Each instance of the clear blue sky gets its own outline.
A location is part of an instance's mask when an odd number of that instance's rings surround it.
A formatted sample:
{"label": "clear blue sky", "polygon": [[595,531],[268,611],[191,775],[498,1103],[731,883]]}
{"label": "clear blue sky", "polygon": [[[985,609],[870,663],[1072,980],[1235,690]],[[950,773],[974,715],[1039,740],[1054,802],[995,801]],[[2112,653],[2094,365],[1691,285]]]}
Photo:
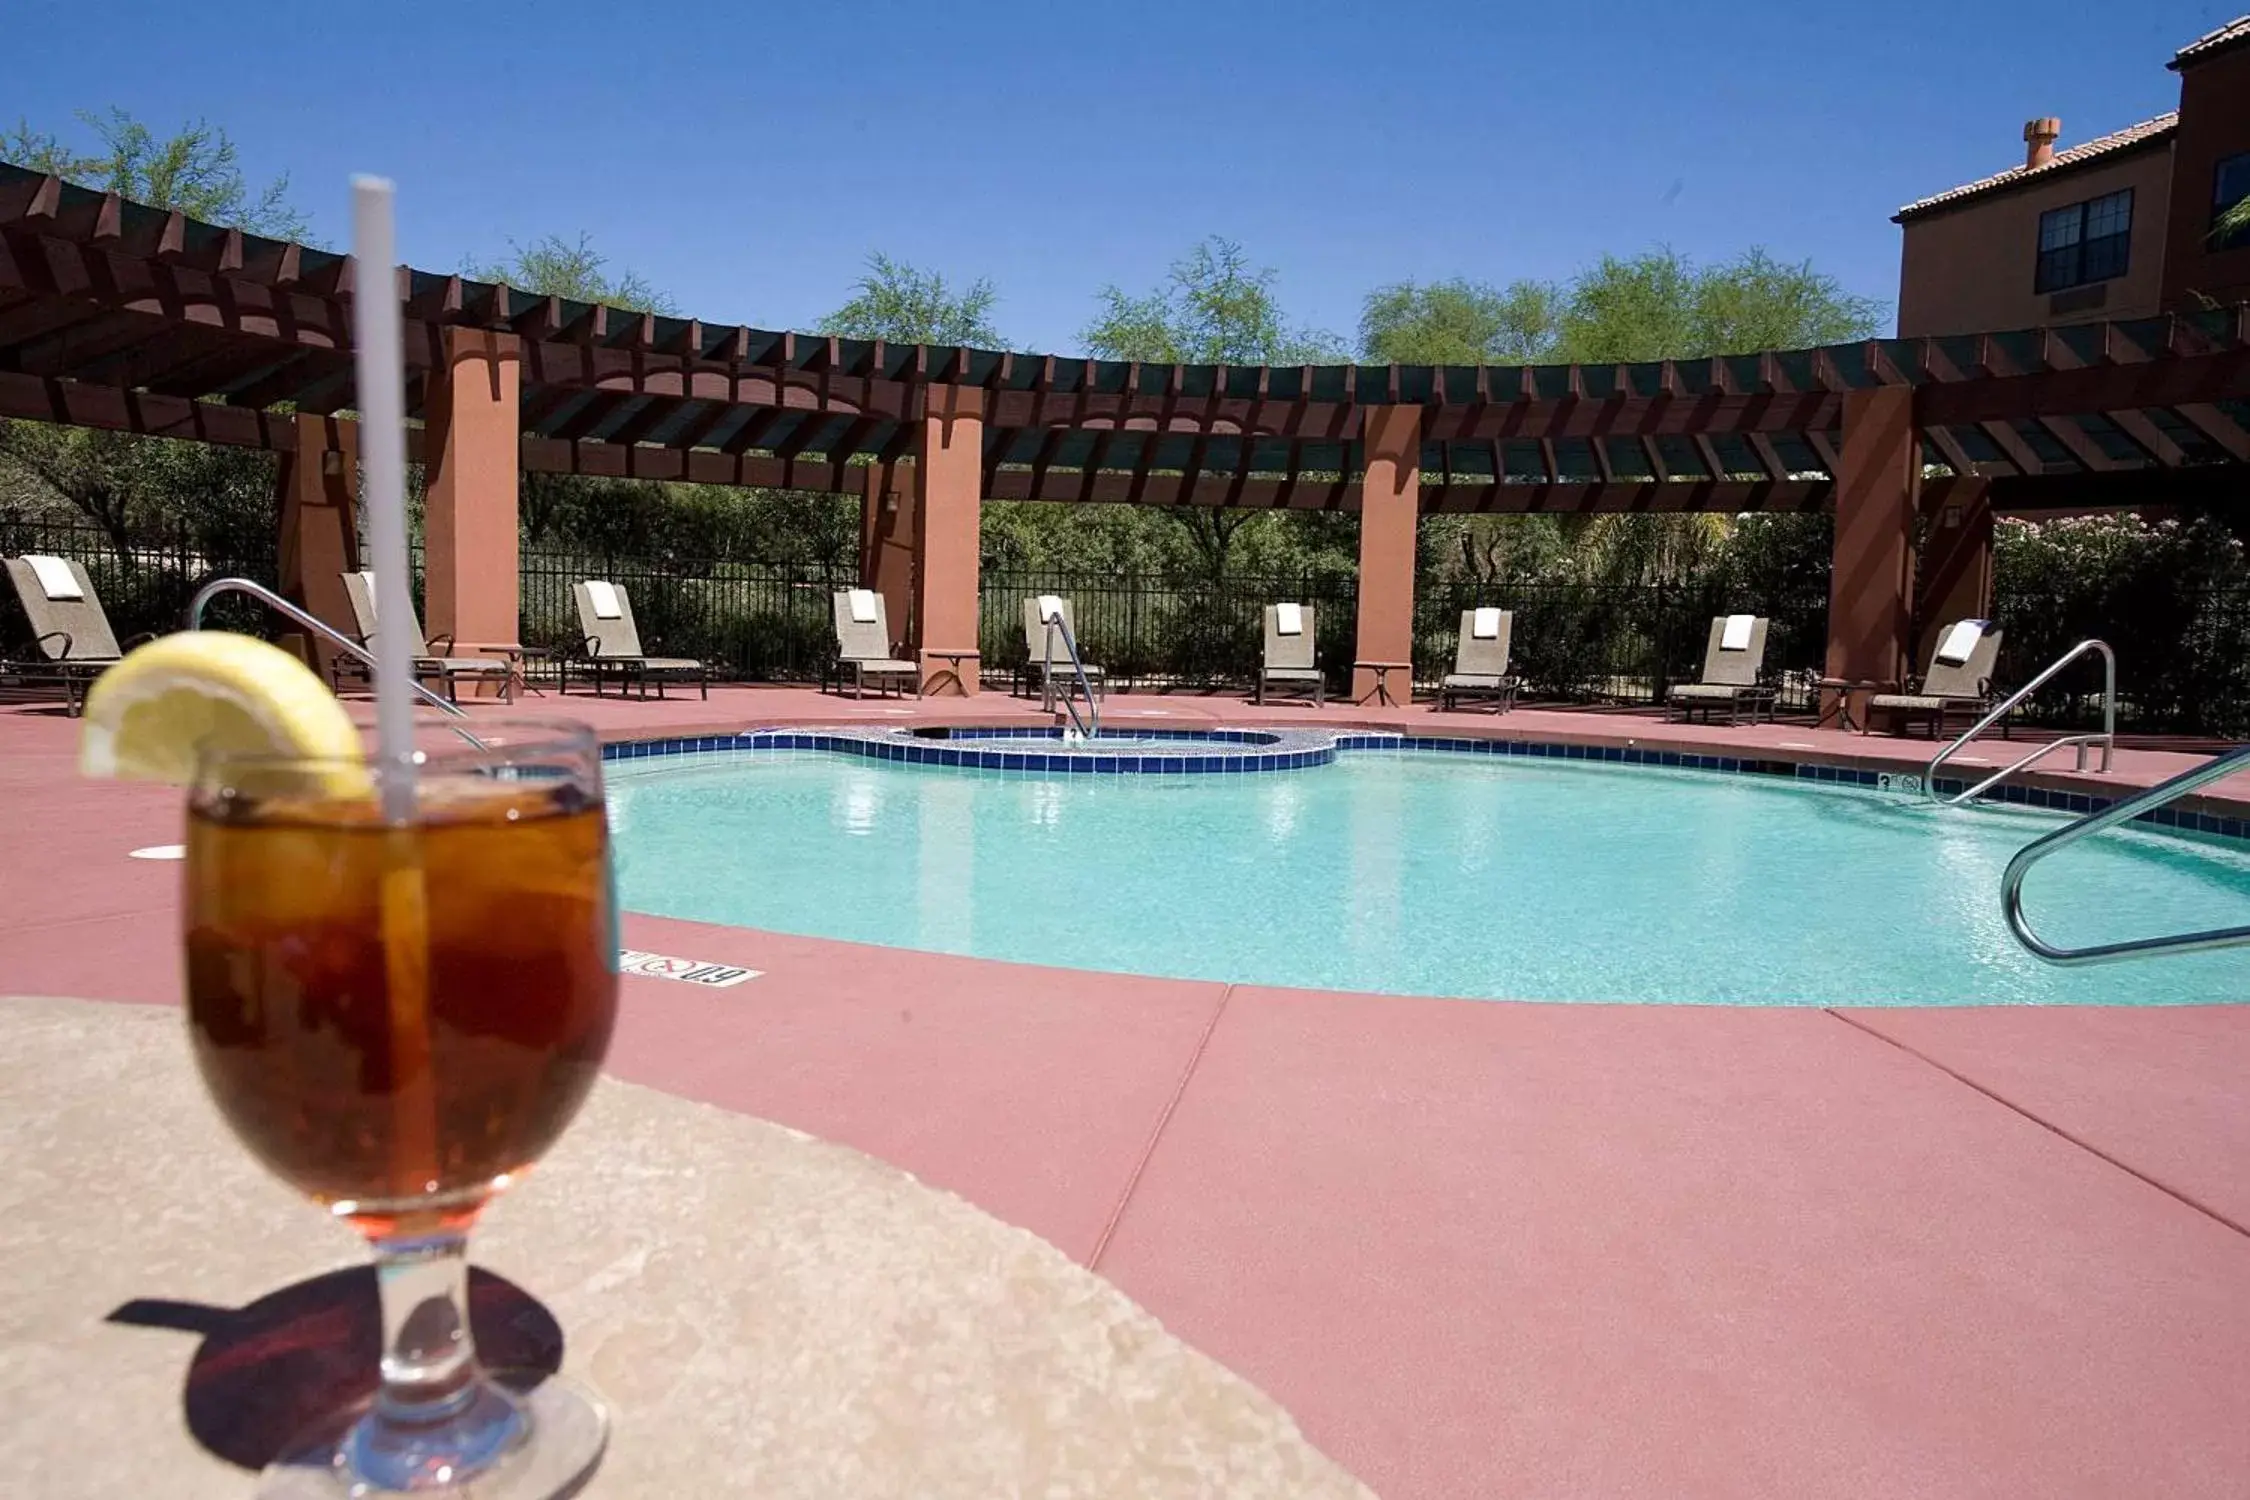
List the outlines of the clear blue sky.
{"label": "clear blue sky", "polygon": [[589,233],[615,265],[638,271],[704,320],[807,327],[842,301],[871,250],[999,287],[998,324],[1017,348],[1071,350],[1103,283],[1143,289],[1200,236],[1224,233],[1275,270],[1291,318],[1350,335],[1365,291],[1396,279],[1566,277],[1601,256],[1666,243],[1705,260],[1756,245],[1817,264],[1863,294],[1895,300],[1898,204],[2019,161],[2025,118],[2061,115],[2066,145],[2173,107],[2170,53],[2250,0],[1891,0],[1891,4],[1262,0],[701,3],[391,4],[376,35],[354,29],[352,7],[13,0],[0,27],[0,111],[50,128],[117,103],[162,127],[201,115],[234,134],[253,180],[285,172],[322,238],[346,241],[348,174],[379,170],[400,182],[402,253],[423,268],[451,269],[547,233]]}

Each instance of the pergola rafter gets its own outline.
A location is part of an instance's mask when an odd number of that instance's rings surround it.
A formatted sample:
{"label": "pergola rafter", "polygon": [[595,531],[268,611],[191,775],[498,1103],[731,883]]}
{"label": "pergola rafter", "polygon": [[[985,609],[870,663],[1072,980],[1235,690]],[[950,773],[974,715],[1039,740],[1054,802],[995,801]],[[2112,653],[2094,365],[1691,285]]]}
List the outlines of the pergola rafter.
{"label": "pergola rafter", "polygon": [[[2012,509],[2075,507],[2086,493],[2132,494],[2149,504],[2191,470],[2250,461],[2250,308],[1976,336],[1876,340],[1817,349],[1592,366],[1242,366],[1116,362],[800,335],[572,302],[497,284],[400,268],[393,274],[406,321],[410,412],[451,328],[518,338],[524,466],[535,471],[626,475],[862,493],[858,464],[908,458],[934,390],[960,385],[981,391],[986,491],[994,499],[1340,510],[1356,507],[1371,414],[1385,405],[1420,408],[1422,509],[1444,514],[1816,509],[1829,502],[1846,396],[1880,387],[1908,387],[1931,457],[1962,476],[1990,480]],[[351,406],[351,260],[328,251],[245,235],[0,163],[0,415],[287,450],[295,428],[272,408],[327,414]]]}

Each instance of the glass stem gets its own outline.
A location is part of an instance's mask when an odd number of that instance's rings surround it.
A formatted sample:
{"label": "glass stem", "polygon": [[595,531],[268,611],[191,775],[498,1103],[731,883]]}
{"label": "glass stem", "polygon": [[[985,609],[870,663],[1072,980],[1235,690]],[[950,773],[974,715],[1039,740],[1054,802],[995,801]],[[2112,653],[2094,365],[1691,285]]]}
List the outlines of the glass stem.
{"label": "glass stem", "polygon": [[380,1239],[373,1243],[380,1299],[383,1335],[378,1413],[388,1421],[411,1424],[442,1422],[455,1417],[473,1398],[479,1379],[467,1297],[467,1236],[456,1232]]}

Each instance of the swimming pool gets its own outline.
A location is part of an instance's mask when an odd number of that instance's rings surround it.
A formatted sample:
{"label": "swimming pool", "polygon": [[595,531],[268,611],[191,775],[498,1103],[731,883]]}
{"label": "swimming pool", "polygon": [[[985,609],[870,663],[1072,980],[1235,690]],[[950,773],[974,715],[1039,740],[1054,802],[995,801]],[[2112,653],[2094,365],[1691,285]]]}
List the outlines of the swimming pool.
{"label": "swimming pool", "polygon": [[[2050,969],[2016,947],[2000,920],[1997,881],[2011,854],[2059,818],[2013,807],[1940,808],[1892,794],[1766,777],[1412,751],[1346,752],[1332,764],[1248,776],[996,774],[809,751],[692,753],[611,765],[620,895],[630,910],[1005,960],[1250,983],[1480,998],[1757,1004],[2179,1003],[2250,999],[2250,952],[2199,954],[2092,969]],[[2212,840],[2122,829],[2043,863],[2027,885],[2028,908],[2043,931],[2077,942],[2240,922],[2250,894],[2250,850]]]}

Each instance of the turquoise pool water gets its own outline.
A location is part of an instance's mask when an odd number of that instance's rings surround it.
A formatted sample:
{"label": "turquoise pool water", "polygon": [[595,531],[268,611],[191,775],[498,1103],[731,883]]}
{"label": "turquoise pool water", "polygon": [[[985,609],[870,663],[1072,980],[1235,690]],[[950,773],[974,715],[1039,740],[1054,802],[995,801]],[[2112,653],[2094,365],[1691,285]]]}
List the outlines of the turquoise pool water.
{"label": "turquoise pool water", "polygon": [[[621,894],[628,908],[670,916],[1016,961],[1254,983],[1486,998],[1771,1004],[2169,1003],[2250,999],[2250,949],[2080,970],[2054,970],[2025,955],[2005,933],[1995,893],[2007,858],[2056,819],[2016,808],[1940,809],[1898,796],[1757,777],[1411,752],[1345,755],[1333,766],[1253,776],[1001,776],[812,753],[689,755],[609,768]],[[2250,909],[2250,853],[2209,842],[2128,830],[2089,841],[2039,866],[2027,887],[2028,907],[2045,932],[2076,942],[2245,921]]]}

